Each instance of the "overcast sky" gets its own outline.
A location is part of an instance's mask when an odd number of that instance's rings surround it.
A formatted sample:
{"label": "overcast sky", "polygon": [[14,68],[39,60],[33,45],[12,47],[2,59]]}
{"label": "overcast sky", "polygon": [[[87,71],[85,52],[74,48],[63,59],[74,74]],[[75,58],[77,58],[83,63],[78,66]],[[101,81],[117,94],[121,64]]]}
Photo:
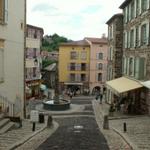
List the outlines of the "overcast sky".
{"label": "overcast sky", "polygon": [[123,0],[27,0],[27,23],[33,25],[41,27],[44,29],[44,34],[47,35],[45,34],[51,35],[55,33],[59,34],[60,36],[64,36],[68,38],[69,39],[76,40],[80,40],[84,38],[85,37],[100,37],[105,32],[107,36],[107,27],[106,23],[115,13],[119,13],[123,11],[119,9],[119,6],[125,1]]}

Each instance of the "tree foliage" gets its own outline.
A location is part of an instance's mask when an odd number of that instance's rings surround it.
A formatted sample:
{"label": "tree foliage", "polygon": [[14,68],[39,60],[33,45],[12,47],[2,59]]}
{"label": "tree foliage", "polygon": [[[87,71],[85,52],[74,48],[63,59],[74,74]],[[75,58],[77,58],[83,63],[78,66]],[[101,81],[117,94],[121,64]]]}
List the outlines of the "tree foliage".
{"label": "tree foliage", "polygon": [[60,42],[61,43],[64,43],[69,41],[71,41],[66,38],[67,37],[59,36],[59,35],[55,33],[56,34],[51,35],[47,35],[43,38],[42,43],[42,50],[46,50],[50,52],[51,51],[58,51],[59,47]]}

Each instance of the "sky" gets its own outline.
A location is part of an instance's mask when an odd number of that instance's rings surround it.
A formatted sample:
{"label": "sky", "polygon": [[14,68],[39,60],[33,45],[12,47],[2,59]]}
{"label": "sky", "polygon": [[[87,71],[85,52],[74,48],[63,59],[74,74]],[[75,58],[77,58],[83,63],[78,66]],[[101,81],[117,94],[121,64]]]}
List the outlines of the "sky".
{"label": "sky", "polygon": [[56,33],[61,36],[63,36],[69,39],[74,40],[80,40],[84,38],[85,37],[93,37],[100,38],[104,32],[105,33],[107,37],[107,27],[106,23],[114,14],[123,12],[119,8],[119,6],[125,1],[123,0],[27,0],[27,23],[35,26],[42,27],[44,30],[44,35],[51,35],[55,33]]}

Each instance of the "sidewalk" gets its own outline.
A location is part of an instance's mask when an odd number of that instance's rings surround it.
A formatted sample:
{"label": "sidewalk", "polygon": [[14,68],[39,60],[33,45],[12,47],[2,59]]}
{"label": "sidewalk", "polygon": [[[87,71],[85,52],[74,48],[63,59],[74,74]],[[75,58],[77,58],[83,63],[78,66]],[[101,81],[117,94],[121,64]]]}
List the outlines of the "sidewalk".
{"label": "sidewalk", "polygon": [[35,130],[36,131],[32,131],[32,122],[31,124],[30,120],[23,120],[22,125],[22,127],[21,128],[13,129],[3,134],[0,134],[0,150],[10,150],[15,148],[20,145],[24,143],[29,139],[36,135],[45,129],[47,125],[46,123],[47,121],[45,116],[45,123],[36,123]]}
{"label": "sidewalk", "polygon": [[[108,115],[108,113],[109,105],[105,103],[101,104],[99,104],[99,102],[95,100],[93,100],[93,106],[96,118],[101,130],[104,134],[107,140],[111,150],[131,150],[129,149],[138,150],[149,150],[150,148],[150,141],[149,143],[150,137],[150,117],[148,116],[136,116],[124,115],[116,111],[112,117],[109,117],[109,130],[104,130],[103,127],[103,121],[104,115]],[[127,127],[127,132],[124,132],[123,129],[123,124],[126,123]],[[114,146],[118,146],[117,148]],[[115,139],[116,137],[117,139],[117,140]]]}

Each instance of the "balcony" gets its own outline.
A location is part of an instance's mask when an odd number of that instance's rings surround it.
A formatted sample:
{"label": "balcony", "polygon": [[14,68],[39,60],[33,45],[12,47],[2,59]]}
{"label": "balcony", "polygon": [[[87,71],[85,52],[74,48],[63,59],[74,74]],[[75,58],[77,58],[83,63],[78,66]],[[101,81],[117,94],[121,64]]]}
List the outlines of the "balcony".
{"label": "balcony", "polygon": [[40,39],[26,38],[26,47],[29,48],[35,48],[39,49],[40,47]]}

